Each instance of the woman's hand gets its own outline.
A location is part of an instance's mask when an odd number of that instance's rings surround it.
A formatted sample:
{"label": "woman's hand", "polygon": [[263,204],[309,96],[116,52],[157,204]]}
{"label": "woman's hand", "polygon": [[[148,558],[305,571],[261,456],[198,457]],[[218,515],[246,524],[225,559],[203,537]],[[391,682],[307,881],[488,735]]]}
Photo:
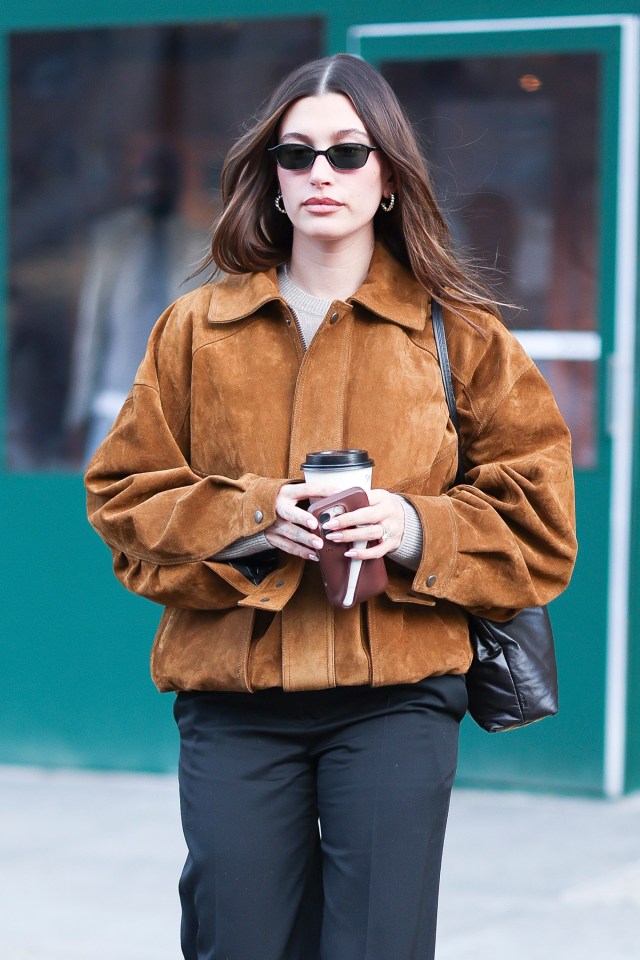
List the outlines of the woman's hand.
{"label": "woman's hand", "polygon": [[332,519],[322,526],[330,541],[350,543],[360,541],[382,540],[378,545],[362,548],[350,548],[344,555],[362,560],[380,557],[397,549],[402,541],[404,533],[405,515],[403,507],[399,499],[384,489],[374,489],[368,493],[370,505]]}
{"label": "woman's hand", "polygon": [[280,490],[275,503],[277,517],[276,521],[264,531],[265,537],[272,546],[292,555],[318,561],[317,550],[322,549],[323,541],[315,532],[318,528],[318,522],[312,514],[298,506],[299,500],[321,499],[337,491],[335,485],[323,486],[317,483],[295,483],[284,485]]}

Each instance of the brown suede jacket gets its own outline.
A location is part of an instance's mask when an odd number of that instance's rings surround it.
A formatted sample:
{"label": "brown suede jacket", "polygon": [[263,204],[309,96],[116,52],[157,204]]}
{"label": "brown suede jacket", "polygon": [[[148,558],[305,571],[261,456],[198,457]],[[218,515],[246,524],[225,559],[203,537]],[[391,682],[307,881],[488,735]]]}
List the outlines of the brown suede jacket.
{"label": "brown suede jacket", "polygon": [[[275,271],[226,278],[180,298],[157,322],[130,394],[110,434],[94,456],[86,477],[90,521],[113,552],[115,574],[128,589],[166,606],[152,650],[152,675],[159,690],[212,689],[248,691],[279,685],[289,690],[412,682],[432,674],[466,672],[471,654],[464,608],[503,620],[525,606],[549,602],[568,584],[575,557],[573,484],[569,434],[544,379],[507,329],[489,314],[469,309],[468,321],[446,310],[445,320],[467,466],[466,484],[451,488],[457,463],[457,436],[448,416],[430,319],[430,297],[414,278],[378,244],[366,280],[348,302],[335,301],[306,352],[289,309],[279,295]],[[361,607],[340,611],[327,604],[317,564],[281,553],[279,568],[256,587],[230,565],[208,559],[236,540],[266,529],[275,520],[275,498],[282,483],[301,478],[300,466],[307,452],[327,448],[366,448],[375,460],[374,485],[403,495],[414,505],[423,523],[423,556],[415,574],[388,560],[389,585],[385,593]]]}

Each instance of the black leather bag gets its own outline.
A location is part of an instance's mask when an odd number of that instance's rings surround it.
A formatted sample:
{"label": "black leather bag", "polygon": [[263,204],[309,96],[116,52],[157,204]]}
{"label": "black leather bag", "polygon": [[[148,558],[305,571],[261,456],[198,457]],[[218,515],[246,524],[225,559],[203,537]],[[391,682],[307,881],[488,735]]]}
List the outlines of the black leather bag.
{"label": "black leather bag", "polygon": [[552,629],[547,609],[544,605],[523,609],[511,620],[501,623],[470,615],[469,620],[471,642],[474,650],[474,657],[467,676],[467,688],[470,714],[479,725],[489,732],[498,732],[523,726],[556,713],[558,709],[558,680]]}
{"label": "black leather bag", "polygon": [[[511,620],[500,623],[469,614],[470,640],[475,654],[466,679],[470,716],[488,732],[499,732],[523,726],[558,713],[558,677],[552,628],[546,607],[537,606],[522,610]],[[432,321],[440,366],[450,416],[458,437],[458,472],[455,483],[465,482],[458,417],[441,306],[432,299]]]}

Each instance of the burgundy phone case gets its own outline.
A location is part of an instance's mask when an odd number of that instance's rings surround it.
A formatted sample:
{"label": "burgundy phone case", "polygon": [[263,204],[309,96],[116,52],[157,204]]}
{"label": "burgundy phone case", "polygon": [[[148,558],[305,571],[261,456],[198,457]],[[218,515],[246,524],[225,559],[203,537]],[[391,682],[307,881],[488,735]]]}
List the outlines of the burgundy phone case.
{"label": "burgundy phone case", "polygon": [[[336,607],[349,608],[366,600],[382,592],[387,584],[387,575],[383,557],[354,562],[360,565],[352,567],[353,558],[343,556],[352,547],[352,543],[335,543],[327,539],[319,517],[333,507],[344,507],[343,513],[347,513],[369,505],[368,495],[361,487],[353,487],[317,501],[310,506],[309,510],[319,521],[320,526],[318,533],[325,543],[318,553],[322,577],[329,602]],[[350,603],[348,595],[350,576],[353,572],[351,587],[353,594]],[[355,578],[355,590],[352,589]]]}

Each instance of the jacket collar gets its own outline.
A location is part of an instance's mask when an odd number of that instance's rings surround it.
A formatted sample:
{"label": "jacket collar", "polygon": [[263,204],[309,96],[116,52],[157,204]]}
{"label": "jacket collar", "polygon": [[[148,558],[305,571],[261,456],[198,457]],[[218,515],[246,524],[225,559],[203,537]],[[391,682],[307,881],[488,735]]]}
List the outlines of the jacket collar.
{"label": "jacket collar", "polygon": [[409,270],[400,264],[380,241],[375,246],[369,271],[365,279],[350,301],[357,303],[384,319],[413,330],[421,330],[425,327],[430,303],[430,296]]}
{"label": "jacket collar", "polygon": [[[406,268],[399,264],[382,243],[378,242],[375,247],[369,271],[364,281],[348,302],[358,304],[381,318],[413,330],[422,330],[427,320],[430,298],[427,292]],[[276,268],[252,274],[228,275],[212,286],[212,295],[208,315],[209,321],[213,323],[227,323],[249,317],[268,303],[274,301],[284,302],[280,296]]]}

